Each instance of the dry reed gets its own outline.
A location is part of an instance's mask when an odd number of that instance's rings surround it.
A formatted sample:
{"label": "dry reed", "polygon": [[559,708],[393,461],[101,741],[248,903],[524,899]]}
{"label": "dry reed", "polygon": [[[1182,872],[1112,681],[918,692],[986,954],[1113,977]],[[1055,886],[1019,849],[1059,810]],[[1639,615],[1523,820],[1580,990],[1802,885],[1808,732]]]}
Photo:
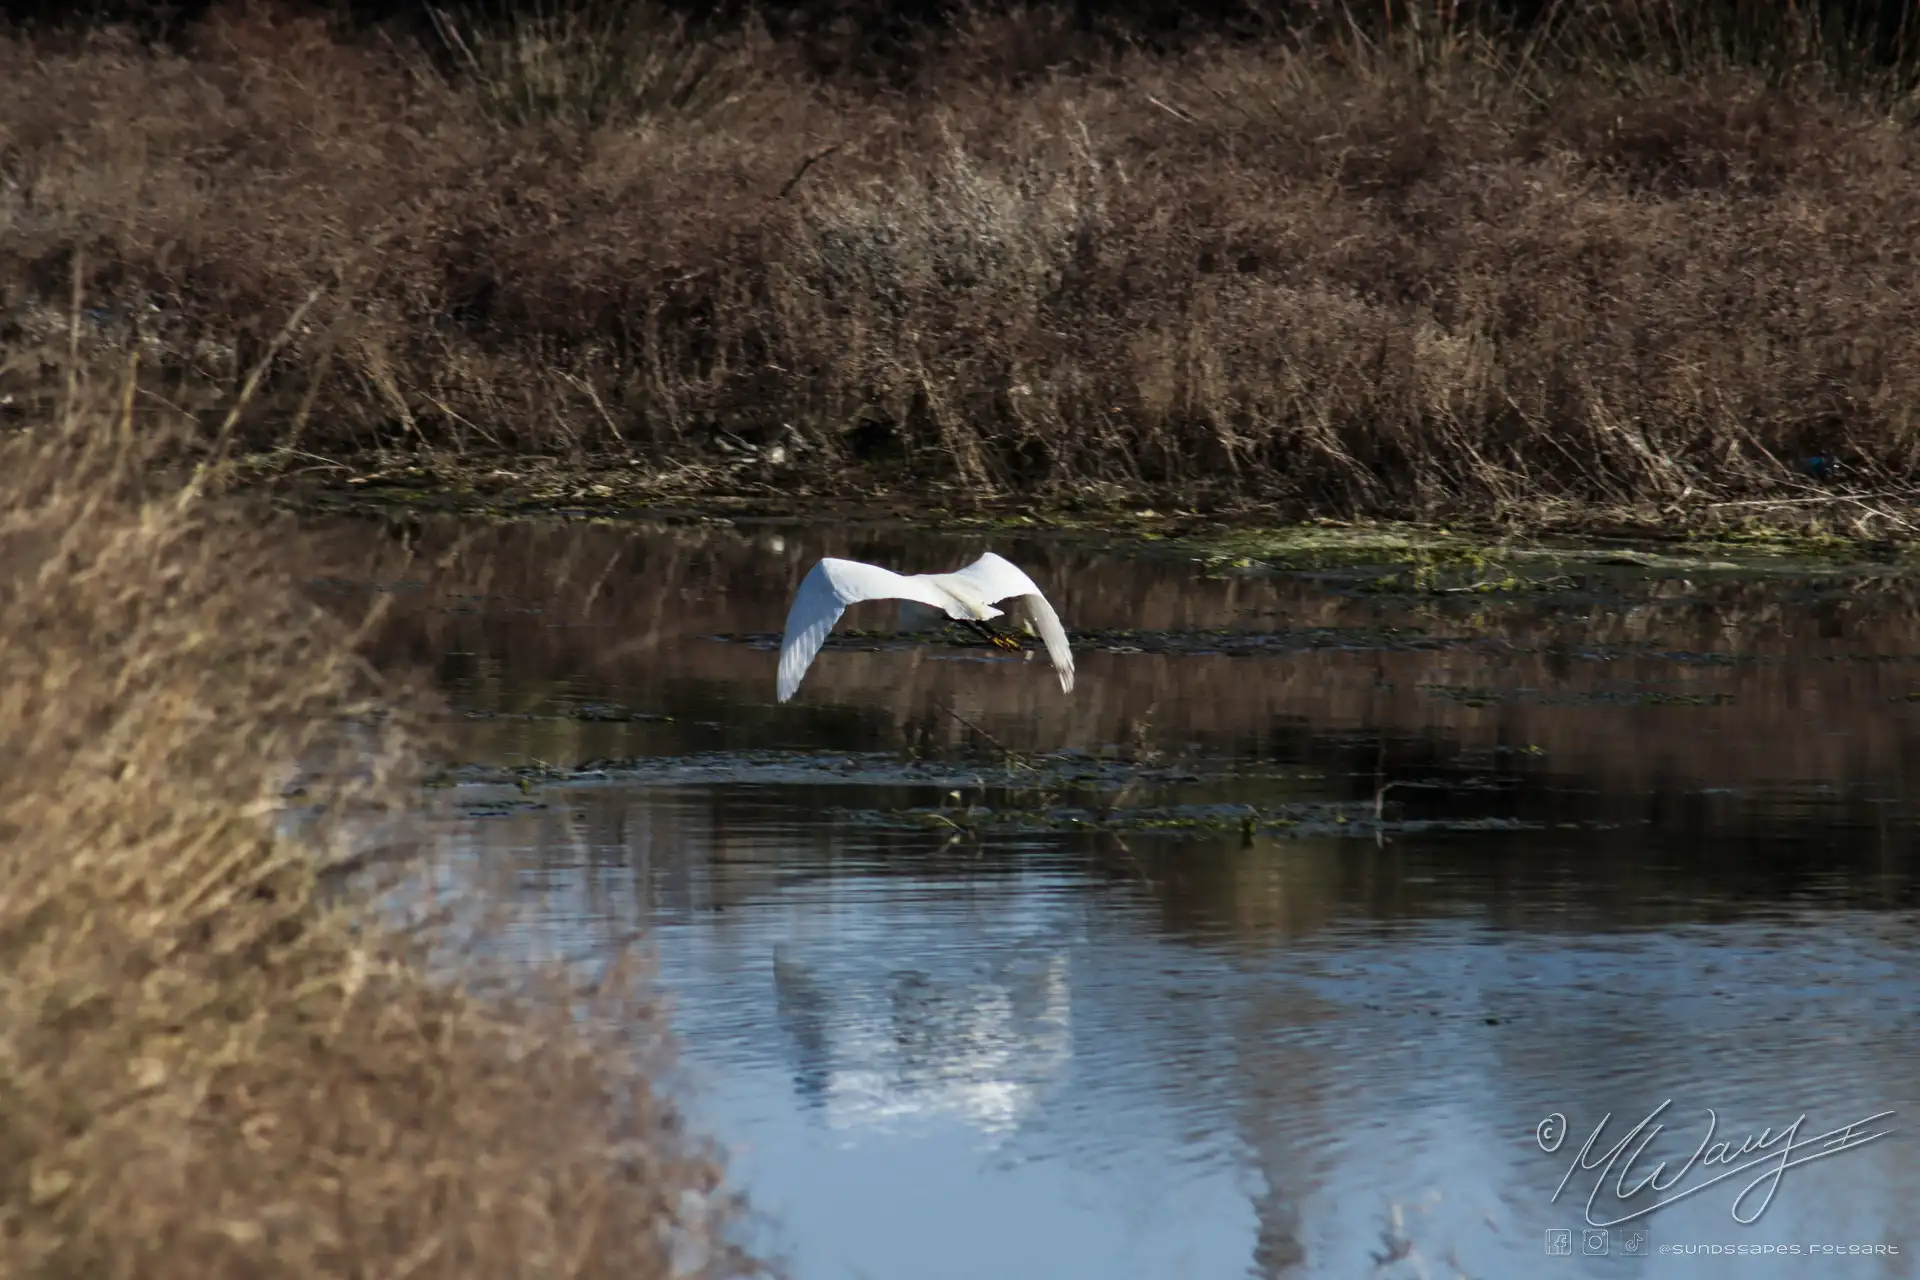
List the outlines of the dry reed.
{"label": "dry reed", "polygon": [[[73,386],[64,409],[0,440],[0,860],[0,1274],[23,1277],[417,1276],[720,1277],[754,1270],[729,1241],[730,1208],[713,1157],[688,1135],[650,1074],[660,1027],[641,987],[609,978],[576,1021],[585,992],[556,976],[514,986],[474,953],[429,953],[433,937],[362,901],[322,894],[315,846],[274,823],[293,769],[306,765],[308,800],[337,815],[390,806],[407,776],[407,690],[383,685],[355,653],[364,636],[302,598],[295,574],[313,569],[295,535],[168,478],[156,459],[170,429],[135,410],[131,383],[111,397]],[[343,731],[360,743],[353,770],[313,769]],[[430,977],[431,958],[458,965]]]}
{"label": "dry reed", "polygon": [[[1916,476],[1915,229],[1920,195],[1902,66],[1872,63],[1870,41],[1729,2],[1680,23],[1673,5],[1547,5],[1552,22],[1514,30],[1447,4],[1407,4],[1238,42],[1104,45],[1045,8],[971,19],[915,56],[900,90],[811,70],[795,44],[758,33],[698,37],[666,17],[446,25],[440,55],[256,6],[217,11],[178,48],[152,48],[110,30],[64,44],[0,37],[0,319],[21,340],[61,344],[65,277],[75,251],[90,255],[88,350],[149,350],[160,394],[229,388],[302,299],[321,291],[242,428],[252,463],[268,474],[412,473],[408,483],[620,501],[666,492],[749,494],[772,506],[904,490],[944,506],[1009,495],[1066,505],[1134,500],[1352,515],[1530,517],[1625,508],[1659,519],[1703,518],[1717,504],[1883,492]],[[25,405],[45,386],[24,372],[0,388]],[[1894,505],[1837,506],[1897,531]]]}

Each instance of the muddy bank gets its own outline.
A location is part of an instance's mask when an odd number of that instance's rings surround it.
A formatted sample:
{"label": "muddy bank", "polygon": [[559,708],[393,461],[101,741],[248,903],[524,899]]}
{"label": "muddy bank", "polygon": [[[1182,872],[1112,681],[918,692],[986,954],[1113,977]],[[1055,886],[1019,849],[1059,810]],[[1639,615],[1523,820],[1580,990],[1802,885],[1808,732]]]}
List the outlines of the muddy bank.
{"label": "muddy bank", "polygon": [[883,521],[939,528],[1016,532],[1040,528],[1091,537],[1115,536],[1144,541],[1168,541],[1219,556],[1293,559],[1296,547],[1312,555],[1347,544],[1359,547],[1469,549],[1538,539],[1599,549],[1618,543],[1629,556],[1666,547],[1869,563],[1903,560],[1920,544],[1920,513],[1872,494],[1847,494],[1662,510],[1612,506],[1501,514],[1463,512],[1447,520],[1353,519],[1302,515],[1300,507],[1251,501],[1213,505],[1044,499],[1010,494],[959,501],[948,490],[884,488],[862,494],[821,497],[760,485],[663,486],[625,470],[555,471],[532,483],[520,474],[493,469],[469,479],[394,485],[375,473],[360,483],[322,483],[257,473],[241,478],[240,488],[296,513],[404,518],[412,514],[450,514],[490,518],[702,523],[807,521],[829,516],[857,523]]}
{"label": "muddy bank", "polygon": [[761,483],[668,483],[635,469],[476,466],[443,460],[355,474],[343,463],[291,475],[255,465],[231,473],[237,490],[304,517],[360,517],[392,522],[455,517],[501,522],[580,522],[633,527],[706,525],[774,528],[832,519],[856,526],[895,526],[1018,537],[1036,532],[1189,555],[1213,567],[1315,567],[1326,564],[1391,563],[1414,567],[1427,579],[1460,585],[1499,567],[1566,560],[1657,567],[1707,563],[1765,568],[1789,560],[1830,566],[1903,564],[1915,557],[1920,527],[1895,514],[1906,509],[1874,495],[1838,494],[1660,510],[1620,506],[1564,507],[1523,515],[1462,512],[1458,518],[1426,521],[1303,517],[1296,506],[1248,501],[1217,505],[1046,499],[1020,494],[964,495],[942,487],[886,489],[825,498]]}

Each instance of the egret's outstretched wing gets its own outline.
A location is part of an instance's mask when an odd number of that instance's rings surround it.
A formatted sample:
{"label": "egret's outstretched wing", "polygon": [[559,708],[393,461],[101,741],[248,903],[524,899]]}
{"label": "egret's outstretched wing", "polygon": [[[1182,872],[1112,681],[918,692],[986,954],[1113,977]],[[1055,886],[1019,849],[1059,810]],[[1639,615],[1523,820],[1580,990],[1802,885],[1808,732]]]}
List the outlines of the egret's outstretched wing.
{"label": "egret's outstretched wing", "polygon": [[822,558],[804,578],[796,594],[786,622],[778,667],[777,696],[782,703],[790,699],[846,606],[868,600],[896,598],[914,600],[950,613],[953,602],[948,595],[924,579],[910,578],[876,566],[834,558]]}
{"label": "egret's outstretched wing", "polygon": [[987,552],[971,565],[945,576],[967,582],[985,601],[996,602],[1014,596],[1025,596],[1035,625],[1054,666],[1064,692],[1073,690],[1074,664],[1067,636],[1056,613],[1036,584],[1021,570],[995,553]]}

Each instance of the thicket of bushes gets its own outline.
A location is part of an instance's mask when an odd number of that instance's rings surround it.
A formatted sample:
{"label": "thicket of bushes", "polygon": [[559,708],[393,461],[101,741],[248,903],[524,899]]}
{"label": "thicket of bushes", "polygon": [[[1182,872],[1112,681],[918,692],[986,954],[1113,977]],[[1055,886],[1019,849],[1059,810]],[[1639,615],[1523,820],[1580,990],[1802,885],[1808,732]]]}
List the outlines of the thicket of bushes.
{"label": "thicket of bushes", "polygon": [[[64,285],[77,252],[87,275],[89,350],[143,345],[153,392],[190,407],[277,350],[243,436],[266,461],[367,466],[398,451],[459,479],[516,484],[543,465],[593,476],[609,493],[759,491],[774,501],[904,487],[951,501],[997,491],[1060,501],[1260,502],[1298,513],[1531,516],[1608,507],[1695,517],[1717,502],[1816,495],[1829,485],[1904,489],[1916,472],[1915,236],[1920,194],[1911,130],[1913,65],[1902,6],[1631,3],[1297,5],[1210,11],[1182,28],[1151,7],[947,9],[883,42],[857,9],[839,26],[791,9],[768,23],[606,0],[330,20],[257,5],[220,7],[156,44],[119,29],[28,28],[0,43],[0,318],[14,342],[63,348]],[[53,358],[7,377],[17,406],[57,380]]]}

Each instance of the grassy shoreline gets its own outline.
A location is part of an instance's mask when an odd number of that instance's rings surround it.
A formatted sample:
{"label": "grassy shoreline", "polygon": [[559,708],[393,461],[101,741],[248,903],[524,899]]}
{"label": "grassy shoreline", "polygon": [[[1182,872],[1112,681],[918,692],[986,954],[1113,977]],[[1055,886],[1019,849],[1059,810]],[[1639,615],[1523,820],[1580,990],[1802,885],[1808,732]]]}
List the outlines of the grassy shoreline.
{"label": "grassy shoreline", "polygon": [[1712,554],[1879,565],[1914,563],[1920,543],[1897,517],[1865,521],[1838,496],[1817,509],[1794,503],[1724,511],[1696,510],[1679,520],[1670,512],[1614,508],[1564,509],[1526,519],[1426,519],[1307,517],[1251,504],[1229,510],[1191,510],[1172,503],[1164,506],[1039,503],[1019,493],[953,507],[931,504],[920,494],[894,492],[829,499],[715,492],[707,488],[622,490],[617,474],[558,472],[539,483],[464,483],[440,475],[399,477],[399,484],[375,471],[344,485],[268,483],[275,504],[299,516],[408,518],[454,516],[488,521],[809,522],[899,523],[943,530],[1058,535],[1157,547],[1211,562],[1249,557],[1263,562],[1338,551],[1414,554],[1422,549],[1541,545]]}
{"label": "grassy shoreline", "polygon": [[[1,764],[9,783],[0,799],[0,1273],[27,1278],[118,1276],[724,1277],[765,1273],[731,1238],[740,1213],[712,1151],[688,1131],[664,1080],[671,1065],[662,1012],[639,975],[613,962],[591,991],[573,974],[517,967],[487,950],[495,922],[481,892],[426,905],[454,911],[463,934],[330,884],[322,869],[340,866],[352,814],[390,818],[408,858],[432,854],[431,839],[409,820],[429,706],[403,673],[376,674],[361,651],[376,620],[320,610],[300,586],[325,555],[290,527],[158,476],[174,424],[136,411],[137,396],[79,385],[60,416],[0,437]],[[280,827],[293,776],[320,818],[304,835]]]}
{"label": "grassy shoreline", "polygon": [[1920,356],[1906,338],[1920,323],[1920,179],[1909,68],[1867,60],[1819,30],[1716,4],[1683,31],[1667,6],[1567,3],[1547,27],[1519,30],[1422,3],[1383,26],[1371,16],[1165,50],[1089,41],[1061,12],[1040,8],[964,18],[887,87],[820,69],[756,27],[695,35],[642,5],[617,28],[589,1],[505,26],[463,25],[438,49],[257,6],[218,12],[166,49],[114,32],[0,37],[0,411],[30,415],[78,362],[143,361],[143,395],[218,424],[251,370],[266,374],[234,431],[242,478],[295,493],[407,487],[473,506],[619,508],[673,500],[793,512],[840,504],[1053,514],[1175,507],[1232,520],[1388,519],[1536,529],[1797,526],[1874,538],[1906,535],[1920,481]]}

